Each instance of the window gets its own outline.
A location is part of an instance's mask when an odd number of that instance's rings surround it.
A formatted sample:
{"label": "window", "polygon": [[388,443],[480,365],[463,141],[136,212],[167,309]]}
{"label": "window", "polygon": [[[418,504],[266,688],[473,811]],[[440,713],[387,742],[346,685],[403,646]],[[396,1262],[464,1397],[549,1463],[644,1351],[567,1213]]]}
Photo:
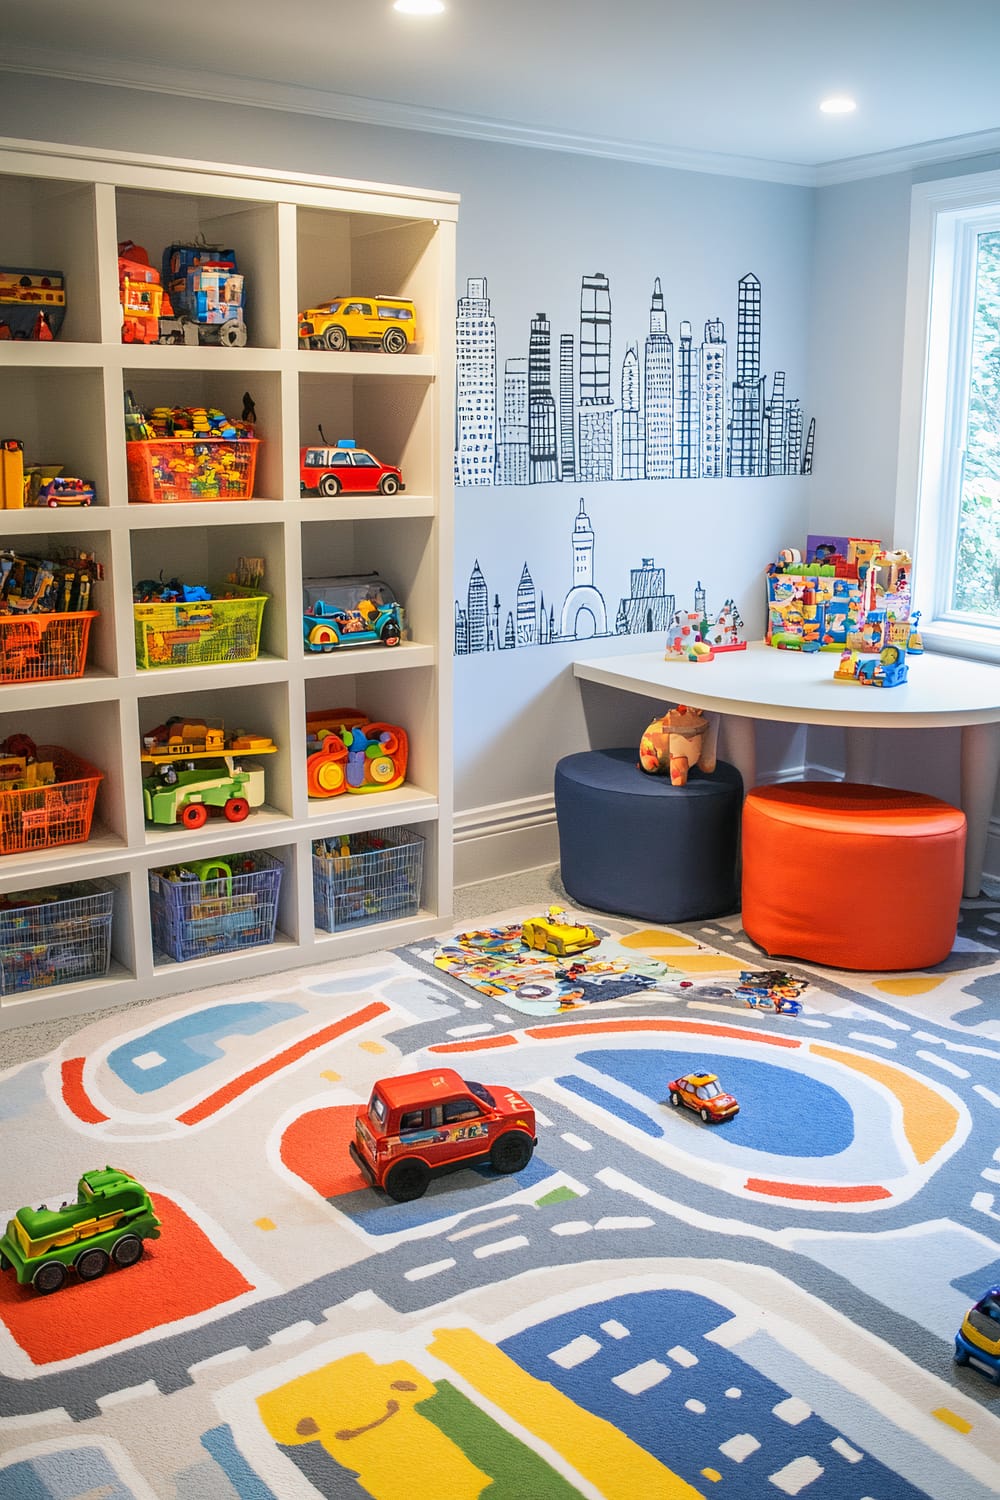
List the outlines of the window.
{"label": "window", "polygon": [[1000,661],[1000,171],[917,185],[913,190],[896,519],[896,544],[912,547],[922,636],[935,649]]}

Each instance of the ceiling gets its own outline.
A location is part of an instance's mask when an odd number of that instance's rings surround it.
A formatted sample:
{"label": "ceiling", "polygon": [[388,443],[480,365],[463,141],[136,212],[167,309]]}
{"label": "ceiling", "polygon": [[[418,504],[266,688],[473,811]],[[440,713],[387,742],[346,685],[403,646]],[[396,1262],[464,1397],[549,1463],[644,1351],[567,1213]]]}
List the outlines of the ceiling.
{"label": "ceiling", "polygon": [[[885,153],[901,153],[905,162],[944,159],[1000,147],[1000,2],[993,0],[631,0],[445,0],[447,11],[434,19],[400,16],[387,0],[240,0],[226,6],[179,0],[148,6],[125,0],[34,0],[8,8],[0,67],[113,82],[385,124],[802,182],[867,175],[895,164]],[[859,104],[853,115],[826,116],[817,107],[830,93],[849,93]]]}

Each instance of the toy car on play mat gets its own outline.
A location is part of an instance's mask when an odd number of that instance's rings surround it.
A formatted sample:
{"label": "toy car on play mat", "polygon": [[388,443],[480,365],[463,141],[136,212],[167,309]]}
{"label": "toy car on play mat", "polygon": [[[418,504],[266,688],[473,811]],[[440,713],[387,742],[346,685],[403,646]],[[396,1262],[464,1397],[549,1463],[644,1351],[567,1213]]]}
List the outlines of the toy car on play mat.
{"label": "toy car on play mat", "polygon": [[339,577],[304,579],[303,584],[303,634],[305,650],[312,652],[331,651],[338,647],[380,643],[387,646],[398,646],[403,632],[403,610],[387,583],[375,575],[354,575]]}
{"label": "toy car on play mat", "polygon": [[1000,1386],[1000,1283],[989,1288],[983,1296],[967,1313],[955,1338],[955,1362],[960,1365],[970,1364]]}
{"label": "toy car on play mat", "polygon": [[456,1071],[444,1068],[385,1078],[375,1083],[367,1107],[357,1111],[350,1155],[371,1186],[381,1188],[398,1203],[422,1197],[433,1176],[475,1164],[487,1163],[504,1176],[522,1170],[530,1161],[536,1142],[534,1109],[513,1089],[463,1080]]}
{"label": "toy car on play mat", "polygon": [[403,354],[418,338],[416,312],[413,302],[408,299],[385,296],[362,295],[337,298],[300,312],[298,316],[298,339],[301,347],[342,351],[356,345],[378,347],[391,354]]}
{"label": "toy car on play mat", "polygon": [[530,918],[522,925],[522,942],[529,948],[545,952],[554,957],[565,957],[596,946],[600,941],[591,927],[585,924],[575,924],[561,920],[566,914],[560,907],[550,907],[547,917]]}
{"label": "toy car on play mat", "polygon": [[108,1166],[84,1173],[78,1182],[77,1201],[53,1210],[43,1204],[37,1209],[21,1208],[9,1222],[0,1242],[0,1270],[14,1270],[19,1285],[31,1284],[37,1293],[50,1294],[63,1287],[71,1267],[82,1281],[96,1280],[113,1264],[121,1268],[133,1265],[143,1255],[143,1240],[159,1238],[160,1224],[146,1190],[128,1174]]}
{"label": "toy car on play mat", "polygon": [[717,1123],[732,1118],[739,1113],[739,1105],[735,1097],[723,1090],[715,1074],[704,1072],[685,1075],[672,1081],[669,1086],[669,1102],[675,1108],[685,1106],[698,1114],[704,1123]]}
{"label": "toy car on play mat", "polygon": [[324,497],[333,498],[342,493],[378,493],[390,496],[405,490],[400,468],[380,462],[370,451],[358,447],[352,439],[340,439],[336,445],[317,445],[300,449],[300,493],[317,492]]}

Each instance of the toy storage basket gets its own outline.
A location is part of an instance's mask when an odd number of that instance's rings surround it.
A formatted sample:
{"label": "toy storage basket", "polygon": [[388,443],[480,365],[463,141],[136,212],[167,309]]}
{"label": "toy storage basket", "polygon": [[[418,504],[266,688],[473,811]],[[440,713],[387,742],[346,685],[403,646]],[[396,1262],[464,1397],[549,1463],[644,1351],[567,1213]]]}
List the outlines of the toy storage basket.
{"label": "toy storage basket", "polygon": [[129,500],[135,502],[167,503],[251,499],[253,495],[258,439],[170,438],[126,442]]}
{"label": "toy storage basket", "polygon": [[246,869],[229,877],[207,880],[171,879],[165,871],[150,871],[149,878],[153,942],[161,953],[181,962],[268,944],[274,940],[278,900],[283,869],[282,861],[264,851],[253,851],[237,857]]}
{"label": "toy storage basket", "polygon": [[264,606],[269,596],[249,592],[235,597],[199,602],[148,603],[134,605],[136,660],[138,667],[146,669],[251,661],[257,659]]}
{"label": "toy storage basket", "polygon": [[0,854],[17,853],[83,841],[89,838],[97,791],[104,774],[69,751],[57,746],[38,745],[36,751],[38,762],[52,762],[56,778],[55,783],[21,790],[0,789]]}
{"label": "toy storage basket", "polygon": [[334,838],[313,841],[314,920],[318,928],[330,932],[413,916],[419,912],[424,842],[422,837],[403,827],[353,834],[347,839]]}
{"label": "toy storage basket", "polygon": [[105,977],[109,969],[114,887],[104,880],[74,882],[57,888],[55,892],[39,890],[7,894],[0,912],[0,994],[6,995],[58,984]]}
{"label": "toy storage basket", "polygon": [[0,683],[33,682],[82,676],[85,669],[91,621],[97,617],[97,610],[66,613],[43,613],[0,617]]}

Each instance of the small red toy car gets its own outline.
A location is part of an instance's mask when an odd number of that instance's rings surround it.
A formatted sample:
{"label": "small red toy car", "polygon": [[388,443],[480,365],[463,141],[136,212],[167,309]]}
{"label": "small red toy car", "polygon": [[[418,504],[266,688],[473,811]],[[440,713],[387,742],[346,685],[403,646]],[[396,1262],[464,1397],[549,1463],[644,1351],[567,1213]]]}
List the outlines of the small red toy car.
{"label": "small red toy car", "polygon": [[342,439],[335,445],[317,445],[300,449],[300,493],[317,492],[328,499],[343,493],[379,493],[389,497],[406,489],[399,467],[383,463],[368,450],[357,447],[353,440]]}
{"label": "small red toy car", "polygon": [[723,1091],[715,1074],[708,1073],[692,1073],[673,1080],[669,1086],[669,1099],[672,1106],[677,1108],[683,1105],[698,1113],[704,1123],[716,1123],[732,1118],[739,1113],[739,1105],[734,1096]]}
{"label": "small red toy car", "polygon": [[510,1174],[522,1170],[530,1160],[536,1143],[534,1110],[512,1089],[463,1080],[458,1073],[445,1067],[380,1080],[375,1084],[367,1107],[356,1112],[355,1139],[349,1144],[351,1157],[373,1187],[380,1187],[397,1202],[412,1201],[424,1194],[432,1175],[486,1161],[499,1173]]}

